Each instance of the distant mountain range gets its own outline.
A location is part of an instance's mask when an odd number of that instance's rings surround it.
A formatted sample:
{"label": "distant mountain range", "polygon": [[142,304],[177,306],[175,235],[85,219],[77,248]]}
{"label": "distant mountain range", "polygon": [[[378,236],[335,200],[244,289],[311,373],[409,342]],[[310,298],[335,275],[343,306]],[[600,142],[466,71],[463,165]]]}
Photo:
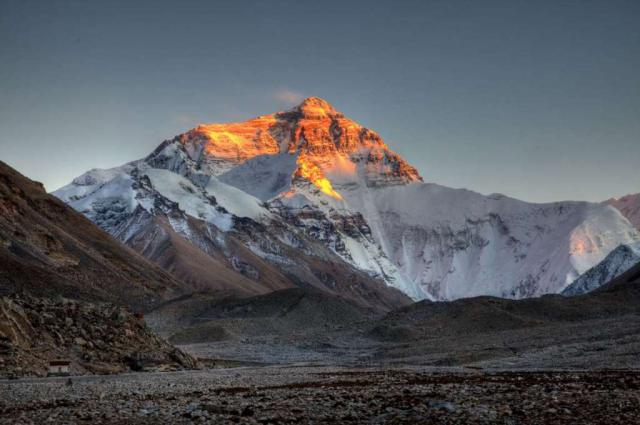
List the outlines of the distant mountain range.
{"label": "distant mountain range", "polygon": [[407,302],[393,287],[414,299],[448,300],[481,295],[521,298],[561,292],[580,275],[599,263],[618,246],[639,241],[636,204],[612,200],[602,204],[583,202],[528,203],[501,195],[486,195],[425,182],[414,167],[387,146],[377,133],[358,124],[320,98],[308,98],[291,110],[263,116],[244,122],[202,125],[166,141],[145,158],[108,170],[91,170],[52,193],[107,231],[193,288],[253,296],[291,287],[311,287],[356,301],[361,306],[389,309]]}

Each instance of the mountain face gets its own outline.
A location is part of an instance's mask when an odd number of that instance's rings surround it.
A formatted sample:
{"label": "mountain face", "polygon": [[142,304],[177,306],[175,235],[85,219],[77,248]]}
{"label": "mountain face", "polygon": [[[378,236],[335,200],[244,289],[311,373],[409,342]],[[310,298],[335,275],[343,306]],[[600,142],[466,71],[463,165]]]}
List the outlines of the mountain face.
{"label": "mountain face", "polygon": [[569,285],[566,289],[562,291],[562,295],[570,296],[579,295],[592,291],[596,289],[627,271],[640,262],[640,242],[628,245],[621,245],[612,251],[605,259],[582,275]]}
{"label": "mountain face", "polygon": [[42,297],[62,297],[93,301],[107,301],[137,309],[149,309],[164,301],[191,291],[187,287],[159,267],[123,245],[58,199],[46,193],[41,184],[28,179],[0,161],[0,295],[4,296],[16,293],[25,293]]}
{"label": "mountain face", "polygon": [[640,193],[626,195],[620,198],[612,198],[604,202],[604,204],[613,206],[621,212],[623,216],[627,218],[632,225],[637,229],[640,230]]}
{"label": "mountain face", "polygon": [[[111,170],[91,170],[53,193],[119,239],[194,285],[239,290],[254,296],[285,287],[307,285],[371,302],[388,298],[376,283],[383,282],[416,299],[451,299],[480,295],[520,298],[561,291],[578,276],[602,260],[615,246],[640,240],[640,235],[614,207],[584,202],[532,204],[499,195],[485,195],[424,182],[414,167],[388,148],[378,134],[350,120],[322,99],[309,98],[293,109],[239,123],[202,125],[163,143],[147,157]],[[210,275],[209,261],[243,277],[239,282]],[[362,282],[376,282],[375,289]]]}
{"label": "mountain face", "polygon": [[345,262],[336,254],[322,244],[306,237],[298,230],[282,223],[255,198],[212,177],[190,175],[192,180],[165,169],[154,168],[146,161],[138,161],[107,173],[91,171],[56,193],[107,231],[148,258],[158,263],[197,291],[215,291],[237,296],[252,296],[300,286],[310,286],[351,300],[366,307],[387,310],[406,303],[410,300],[400,292],[374,279]]}

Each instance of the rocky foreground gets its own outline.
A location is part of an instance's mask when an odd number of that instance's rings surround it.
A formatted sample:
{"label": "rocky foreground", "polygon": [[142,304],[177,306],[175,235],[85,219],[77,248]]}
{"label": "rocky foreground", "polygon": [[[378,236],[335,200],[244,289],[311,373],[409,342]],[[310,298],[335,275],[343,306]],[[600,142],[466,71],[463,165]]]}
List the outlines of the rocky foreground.
{"label": "rocky foreground", "polygon": [[118,373],[134,370],[159,370],[193,368],[197,365],[195,359],[169,344],[148,328],[141,317],[136,317],[124,308],[110,304],[95,304],[65,299],[36,298],[24,294],[0,298],[0,377],[47,376],[49,361],[57,359],[66,359],[70,364],[72,374],[104,373]]}
{"label": "rocky foreground", "polygon": [[365,369],[287,366],[116,375],[0,381],[0,423],[265,423],[429,423],[444,424],[463,423],[544,424],[626,424],[637,423],[640,410],[640,375],[637,371],[547,372],[487,372],[479,370],[428,370],[419,368]]}

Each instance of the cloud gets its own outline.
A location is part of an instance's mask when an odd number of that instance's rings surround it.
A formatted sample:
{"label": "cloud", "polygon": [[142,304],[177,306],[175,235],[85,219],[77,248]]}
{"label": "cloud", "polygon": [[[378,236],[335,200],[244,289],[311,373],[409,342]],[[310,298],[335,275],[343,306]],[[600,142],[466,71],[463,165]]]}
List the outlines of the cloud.
{"label": "cloud", "polygon": [[170,117],[172,125],[176,125],[182,128],[190,128],[195,127],[198,123],[197,119],[193,116],[188,114],[178,114]]}
{"label": "cloud", "polygon": [[275,92],[273,97],[277,100],[284,102],[288,104],[297,104],[301,102],[304,98],[303,94],[290,90],[286,89],[282,89]]}
{"label": "cloud", "polygon": [[184,125],[190,125],[197,121],[196,120],[196,119],[188,115],[180,115],[174,118],[176,119],[176,120],[179,124]]}

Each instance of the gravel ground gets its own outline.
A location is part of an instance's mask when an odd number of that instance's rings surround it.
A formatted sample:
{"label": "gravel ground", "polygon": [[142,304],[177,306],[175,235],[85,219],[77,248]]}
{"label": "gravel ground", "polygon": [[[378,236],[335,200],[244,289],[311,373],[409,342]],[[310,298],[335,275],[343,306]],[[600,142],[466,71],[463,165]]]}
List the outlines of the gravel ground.
{"label": "gravel ground", "polygon": [[450,368],[444,369],[410,367],[357,369],[322,366],[290,365],[159,373],[144,373],[104,376],[28,379],[0,382],[0,423],[202,423],[418,423],[587,424],[640,424],[640,371],[488,371]]}

